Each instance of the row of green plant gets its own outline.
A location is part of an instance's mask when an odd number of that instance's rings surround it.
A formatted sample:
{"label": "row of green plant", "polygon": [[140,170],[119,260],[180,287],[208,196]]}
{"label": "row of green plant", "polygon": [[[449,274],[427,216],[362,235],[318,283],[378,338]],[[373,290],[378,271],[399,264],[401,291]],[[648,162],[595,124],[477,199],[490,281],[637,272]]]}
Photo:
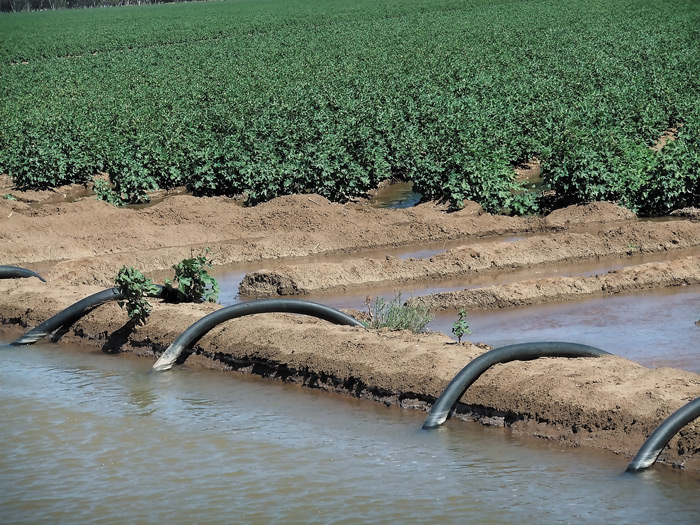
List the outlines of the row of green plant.
{"label": "row of green plant", "polygon": [[[700,4],[692,0],[663,3],[646,0],[417,0],[359,1],[242,0],[235,2],[186,4],[124,9],[112,17],[99,10],[0,16],[0,95],[3,124],[0,128],[0,172],[9,173],[20,188],[41,188],[91,180],[97,173],[108,172],[111,183],[98,182],[99,196],[116,204],[143,202],[153,189],[185,186],[196,195],[246,195],[250,205],[288,194],[313,191],[338,202],[364,194],[386,178],[409,180],[424,198],[447,200],[456,209],[468,198],[495,212],[526,213],[538,211],[538,197],[515,180],[514,167],[535,157],[541,161],[545,183],[559,194],[561,204],[604,199],[617,201],[644,214],[662,214],[681,206],[700,205],[698,146],[700,139],[700,48],[697,44]],[[650,148],[671,126],[680,130],[677,139],[658,152]]]}
{"label": "row of green plant", "polygon": [[120,307],[125,308],[130,319],[137,324],[144,324],[153,308],[147,297],[161,296],[170,302],[216,302],[220,290],[217,280],[208,273],[208,269],[212,269],[212,261],[209,257],[211,249],[207,248],[203,254],[182,260],[173,266],[175,272],[174,281],[166,278],[162,293],[160,287],[153,283],[152,279],[145,277],[137,268],[124,266],[120,269],[114,281],[115,285],[123,296],[123,300],[117,301]]}

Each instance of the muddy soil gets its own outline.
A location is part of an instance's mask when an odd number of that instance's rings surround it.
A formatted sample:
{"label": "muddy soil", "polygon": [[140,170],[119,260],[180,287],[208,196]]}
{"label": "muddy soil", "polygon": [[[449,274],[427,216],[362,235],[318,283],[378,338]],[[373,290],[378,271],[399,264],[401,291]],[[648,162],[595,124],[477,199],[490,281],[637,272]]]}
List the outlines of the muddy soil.
{"label": "muddy soil", "polygon": [[512,283],[468,289],[462,291],[437,293],[410,300],[428,305],[432,311],[467,309],[471,310],[495,308],[505,308],[579,299],[607,295],[669,287],[700,284],[700,257],[680,257],[667,262],[651,263],[626,267],[600,275],[569,277],[554,277],[520,281]]}
{"label": "muddy soil", "polygon": [[[18,200],[0,199],[0,264],[17,264],[40,270],[50,282],[26,279],[0,281],[0,330],[11,337],[41,322],[64,307],[111,284],[118,269],[128,263],[152,276],[209,245],[216,254],[215,264],[258,263],[261,270],[270,261],[329,254],[348,254],[346,263],[307,266],[299,278],[345,287],[338,279],[370,287],[378,281],[441,279],[446,275],[561,264],[569,261],[614,256],[623,259],[641,253],[665,253],[670,261],[700,241],[700,225],[688,219],[660,222],[639,221],[628,211],[608,203],[571,207],[543,217],[517,218],[489,215],[474,203],[453,214],[434,202],[405,209],[377,209],[368,202],[333,204],[314,194],[286,197],[249,209],[232,199],[174,195],[143,208],[116,208],[68,187],[65,198],[42,192],[31,195],[9,190]],[[457,371],[486,349],[482,345],[454,345],[447,336],[339,327],[301,316],[265,315],[231,321],[203,338],[185,365],[253,373],[417,409],[428,408]],[[621,358],[607,357],[588,360],[551,359],[497,366],[471,387],[459,408],[465,418],[508,427],[513,432],[608,450],[631,457],[661,419],[700,394],[700,375],[666,368],[651,370]],[[104,304],[70,327],[59,330],[62,340],[92,345],[109,352],[131,352],[154,360],[187,326],[220,306],[162,304],[155,301],[153,314],[145,326],[133,328],[116,304]],[[464,239],[466,246],[436,255],[431,260],[367,259],[361,255],[371,249],[447,242]],[[688,426],[664,453],[662,461],[700,471],[700,428],[697,424]],[[657,286],[667,281],[670,273],[678,280],[692,280],[698,261],[688,259],[686,267],[624,270],[625,281]],[[487,238],[514,235],[525,237],[510,243]]]}
{"label": "muddy soil", "polygon": [[403,260],[388,255],[384,259],[366,258],[348,258],[345,262],[308,265],[297,265],[253,272],[245,276],[239,288],[240,295],[252,297],[268,297],[278,295],[302,295],[366,287],[370,284],[383,285],[467,278],[475,274],[508,269],[534,268],[615,257],[624,258],[642,254],[660,253],[668,254],[686,248],[700,246],[700,223],[675,222],[640,222],[594,228],[588,233],[571,233],[565,232],[534,236],[511,242],[496,241],[453,249],[426,259]]}
{"label": "muddy soil", "polygon": [[176,261],[208,245],[215,250],[217,265],[329,253],[346,253],[386,246],[397,246],[541,230],[545,221],[538,219],[521,219],[484,214],[478,204],[449,215],[444,207],[430,203],[403,210],[376,209],[367,202],[342,205],[331,203],[318,195],[301,195],[281,198],[253,208],[243,208],[238,201],[224,197],[202,198],[175,196],[141,209],[119,208],[93,198],[84,198],[76,202],[51,203],[38,207],[19,201],[0,199],[0,264],[38,263],[45,261],[59,261],[47,277],[77,284],[106,283],[104,275],[113,275],[121,265],[127,263],[148,271],[167,269]]}
{"label": "muddy soil", "polygon": [[22,192],[12,191],[19,201],[0,199],[0,264],[33,264],[50,269],[47,278],[72,284],[107,284],[123,264],[135,265],[145,272],[169,269],[173,263],[208,246],[213,248],[218,265],[325,254],[354,253],[381,247],[395,247],[569,228],[575,225],[632,219],[633,214],[614,205],[603,203],[582,207],[573,207],[567,213],[556,212],[545,218],[516,218],[486,214],[476,203],[470,203],[461,211],[448,214],[444,206],[428,203],[407,209],[381,209],[371,206],[369,201],[344,205],[332,203],[317,195],[300,195],[280,198],[252,208],[243,208],[237,200],[221,197],[199,198],[178,194],[144,208],[118,208],[89,196],[74,202],[52,203],[51,194],[45,195],[49,203],[39,206],[26,203]]}

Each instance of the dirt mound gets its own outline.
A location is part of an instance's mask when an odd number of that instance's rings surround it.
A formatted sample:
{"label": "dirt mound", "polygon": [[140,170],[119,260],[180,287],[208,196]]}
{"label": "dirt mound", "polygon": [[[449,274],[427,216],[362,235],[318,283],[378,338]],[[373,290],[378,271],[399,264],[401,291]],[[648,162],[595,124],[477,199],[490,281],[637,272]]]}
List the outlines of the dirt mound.
{"label": "dirt mound", "polygon": [[633,222],[613,227],[604,226],[587,233],[558,233],[532,236],[512,242],[497,241],[474,244],[442,253],[426,259],[412,259],[404,260],[388,256],[382,259],[367,258],[351,259],[338,263],[302,264],[252,272],[245,276],[239,287],[239,294],[251,297],[267,297],[275,295],[297,295],[365,287],[370,283],[383,284],[396,284],[421,281],[464,278],[477,273],[508,269],[529,268],[609,257],[625,257],[642,253],[666,252],[700,245],[700,224],[687,222]]}
{"label": "dirt mound", "polygon": [[442,292],[410,300],[428,305],[432,311],[468,309],[472,310],[481,309],[514,307],[570,300],[666,287],[700,284],[700,257],[685,257],[666,262],[647,264],[627,267],[601,275],[536,279],[453,292]]}
{"label": "dirt mound", "polygon": [[693,207],[681,208],[683,209],[676,210],[671,213],[671,216],[680,217],[685,217],[694,220],[700,220],[700,209]]}
{"label": "dirt mound", "polygon": [[630,221],[636,219],[636,215],[629,210],[608,202],[596,202],[583,205],[574,205],[551,212],[545,219],[546,226],[553,229],[568,229],[573,227],[594,224],[615,222],[616,221]]}
{"label": "dirt mound", "polygon": [[[496,216],[488,214],[448,214],[443,207],[429,203],[405,210],[387,210],[374,208],[366,204],[334,204],[317,195],[298,195],[279,198],[252,208],[243,208],[237,201],[223,197],[199,198],[188,196],[173,196],[151,206],[139,208],[118,208],[93,198],[87,198],[71,203],[64,202],[33,207],[23,202],[0,199],[0,240],[4,248],[0,254],[0,264],[12,264],[101,258],[100,269],[113,257],[116,262],[108,266],[111,270],[128,258],[138,258],[146,269],[166,269],[179,260],[172,257],[208,246],[215,248],[217,265],[327,253],[347,253],[379,247],[404,245],[536,230],[541,227],[542,220]],[[88,277],[89,283],[101,279],[101,273]]]}

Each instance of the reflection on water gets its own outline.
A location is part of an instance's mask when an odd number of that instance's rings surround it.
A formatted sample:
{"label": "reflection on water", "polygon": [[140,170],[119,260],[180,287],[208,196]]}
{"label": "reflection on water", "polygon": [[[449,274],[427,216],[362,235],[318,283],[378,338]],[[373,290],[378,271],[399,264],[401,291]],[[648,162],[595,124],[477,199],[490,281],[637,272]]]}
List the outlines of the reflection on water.
{"label": "reflection on water", "polygon": [[659,467],[641,476],[622,475],[627,460],[608,454],[578,449],[564,449],[552,443],[513,437],[502,430],[451,421],[439,431],[420,431],[424,414],[233,374],[219,374],[180,367],[176,373],[149,374],[150,361],[97,353],[82,353],[60,346],[3,349],[0,364],[0,440],[0,514],[5,522],[174,521],[266,523],[271,522],[494,522],[556,521],[697,522],[700,512],[696,499],[697,478]]}
{"label": "reflection on water", "polygon": [[373,197],[370,199],[371,205],[377,208],[392,208],[396,209],[413,207],[420,202],[422,195],[413,191],[413,182],[400,182],[398,183],[390,184],[376,191]]}

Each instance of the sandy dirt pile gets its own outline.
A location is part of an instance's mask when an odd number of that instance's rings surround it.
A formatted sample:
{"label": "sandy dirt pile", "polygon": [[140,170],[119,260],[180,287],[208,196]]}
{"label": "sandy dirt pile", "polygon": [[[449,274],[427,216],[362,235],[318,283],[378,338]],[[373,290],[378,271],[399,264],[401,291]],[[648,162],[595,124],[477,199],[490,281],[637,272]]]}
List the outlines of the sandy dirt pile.
{"label": "sandy dirt pile", "polygon": [[[426,409],[462,367],[487,349],[481,346],[455,344],[443,334],[416,334],[400,331],[372,331],[360,328],[340,327],[303,316],[267,314],[233,320],[214,329],[196,345],[196,354],[189,357],[184,366],[200,366],[255,374],[411,408]],[[515,433],[557,440],[572,446],[589,446],[632,456],[661,420],[688,401],[700,395],[700,375],[666,368],[651,370],[624,359],[612,356],[586,359],[549,359],[497,365],[480,378],[467,392],[458,409],[461,417],[510,428]],[[90,345],[106,352],[128,351],[154,359],[188,326],[218,306],[212,305],[176,305],[157,303],[146,326],[132,328],[126,315],[115,303],[106,303],[60,333],[63,341]],[[8,333],[18,334],[21,326],[33,326],[77,299],[99,290],[86,286],[70,290],[26,279],[0,282],[0,322]],[[688,426],[662,457],[662,461],[700,471],[700,459],[692,455],[700,449],[700,423]],[[24,351],[19,347],[5,351]]]}

